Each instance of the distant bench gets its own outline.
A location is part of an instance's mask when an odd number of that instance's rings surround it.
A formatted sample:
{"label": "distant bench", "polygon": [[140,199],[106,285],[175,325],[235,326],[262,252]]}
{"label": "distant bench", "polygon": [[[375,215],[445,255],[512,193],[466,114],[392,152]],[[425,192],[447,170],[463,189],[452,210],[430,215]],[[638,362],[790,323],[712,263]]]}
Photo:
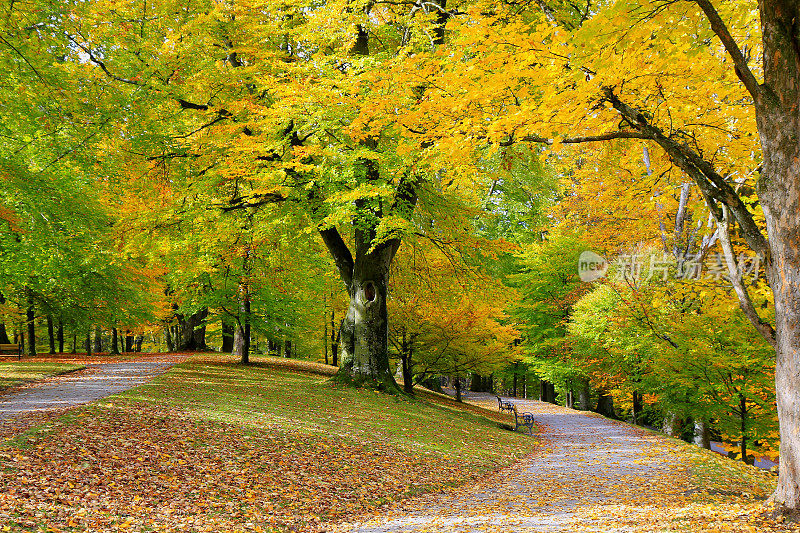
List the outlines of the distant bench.
{"label": "distant bench", "polygon": [[496,396],[498,402],[499,412],[507,411],[514,414],[515,420],[515,424],[514,431],[517,431],[519,428],[524,426],[528,428],[530,434],[532,434],[532,429],[534,425],[534,417],[532,413],[527,412],[519,413],[515,404],[511,402],[503,400],[500,396]]}
{"label": "distant bench", "polygon": [[5,358],[16,357],[21,360],[21,344],[0,344],[0,358]]}
{"label": "distant bench", "polygon": [[510,402],[502,400],[502,398],[498,396],[495,398],[497,398],[499,405],[499,411],[501,412],[505,411],[512,412],[514,409],[514,404]]}

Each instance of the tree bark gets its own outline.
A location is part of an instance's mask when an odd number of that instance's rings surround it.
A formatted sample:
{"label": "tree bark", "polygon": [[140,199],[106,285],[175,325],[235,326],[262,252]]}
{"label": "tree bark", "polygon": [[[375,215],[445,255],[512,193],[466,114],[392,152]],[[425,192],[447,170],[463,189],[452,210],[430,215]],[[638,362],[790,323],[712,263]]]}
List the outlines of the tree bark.
{"label": "tree bark", "polygon": [[36,346],[35,319],[34,302],[32,290],[26,288],[27,296],[27,307],[26,311],[27,329],[27,352],[30,357],[34,357],[37,355]]}
{"label": "tree bark", "polygon": [[638,425],[640,422],[640,417],[642,409],[642,394],[638,391],[633,391],[632,396],[632,416],[634,425]]}
{"label": "tree bark", "polygon": [[111,349],[110,353],[113,355],[119,355],[119,338],[118,331],[116,327],[112,327],[112,334]]}
{"label": "tree bark", "polygon": [[179,324],[180,336],[174,340],[178,351],[199,351],[208,350],[205,337],[206,328],[205,321],[208,315],[208,308],[203,308],[187,317],[179,314],[177,317]]}
{"label": "tree bark", "polygon": [[613,402],[613,398],[605,392],[601,391],[599,395],[597,405],[595,411],[598,413],[610,418],[616,418],[616,414],[614,410]]}
{"label": "tree bark", "polygon": [[578,400],[579,408],[587,411],[591,409],[590,398],[590,387],[588,379],[583,379],[580,384]]}
{"label": "tree bark", "polygon": [[674,438],[680,438],[681,434],[680,429],[681,421],[675,412],[666,412],[662,425],[662,432]]}
{"label": "tree bark", "polygon": [[708,422],[701,420],[694,420],[694,437],[693,441],[696,445],[706,449],[710,449],[710,432]]}
{"label": "tree bark", "polygon": [[165,340],[167,347],[168,352],[175,352],[175,347],[173,339],[171,332],[171,327],[167,325],[164,329],[164,334]]}
{"label": "tree bark", "polygon": [[92,340],[91,336],[92,334],[91,330],[86,331],[85,343],[84,341],[85,347],[85,349],[87,357],[91,357],[92,353]]}
{"label": "tree bark", "polygon": [[404,391],[409,394],[414,394],[413,385],[412,361],[413,349],[413,334],[410,339],[407,339],[407,335],[404,328],[402,336],[401,353],[402,374],[403,376]]}
{"label": "tree bark", "polygon": [[[343,326],[344,319],[340,323],[340,327],[331,330],[331,344],[332,366],[337,367],[339,366],[339,350],[341,334],[341,329]],[[333,319],[333,313],[332,316],[332,328],[334,328]]]}
{"label": "tree bark", "polygon": [[130,331],[126,331],[125,342],[125,352],[133,352],[134,340],[134,336],[130,335]]}
{"label": "tree bark", "polygon": [[[11,342],[9,339],[5,324],[0,323],[0,344],[10,344]],[[4,296],[0,293],[0,304],[4,304],[6,300]]]}
{"label": "tree bark", "polygon": [[142,347],[144,336],[140,334],[135,337],[134,344],[134,351],[138,353],[142,352]]}
{"label": "tree bark", "polygon": [[56,352],[55,332],[54,327],[54,323],[52,315],[48,314],[46,318],[47,322],[48,335],[49,345],[49,354],[55,354]]}
{"label": "tree bark", "polygon": [[[235,324],[231,322],[229,318],[223,317],[221,321],[222,343],[221,352],[226,353],[232,353],[234,346]],[[269,349],[269,340],[268,342],[268,351]]]}
{"label": "tree bark", "polygon": [[94,338],[94,353],[98,353],[102,352],[102,331],[99,325],[95,327]]}
{"label": "tree bark", "polygon": [[64,336],[64,327],[63,320],[62,316],[59,316],[58,324],[57,328],[57,332],[58,352],[62,354],[64,353],[64,345],[65,341]]}
{"label": "tree bark", "polygon": [[240,284],[239,289],[239,315],[237,318],[237,324],[234,339],[233,355],[237,356],[242,364],[249,364],[250,354],[250,317],[251,307],[248,289],[244,284]]}
{"label": "tree bark", "polygon": [[286,358],[291,358],[292,356],[292,342],[290,339],[286,339],[284,343],[285,347],[284,349],[284,353]]}

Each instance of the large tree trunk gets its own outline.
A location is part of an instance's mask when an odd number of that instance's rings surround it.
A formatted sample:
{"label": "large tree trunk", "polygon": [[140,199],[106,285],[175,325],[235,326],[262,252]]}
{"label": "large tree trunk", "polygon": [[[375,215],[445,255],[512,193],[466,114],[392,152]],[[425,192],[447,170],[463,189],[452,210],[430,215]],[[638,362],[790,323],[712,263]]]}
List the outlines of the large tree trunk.
{"label": "large tree trunk", "polygon": [[229,318],[223,317],[221,323],[222,343],[221,352],[226,353],[232,353],[234,346],[235,325]]}
{"label": "large tree trunk", "polygon": [[358,383],[369,381],[380,388],[391,390],[398,389],[389,365],[388,341],[387,281],[390,259],[386,257],[376,257],[372,254],[364,254],[361,258],[357,258],[350,287],[350,301],[346,315],[341,328],[341,348],[342,370]]}
{"label": "large tree trunk", "polygon": [[180,328],[180,336],[174,340],[178,351],[199,351],[208,350],[205,337],[206,328],[205,321],[208,315],[208,308],[203,308],[186,318],[184,315],[177,315]]}
{"label": "large tree trunk", "polygon": [[694,436],[693,441],[696,445],[706,449],[710,449],[710,431],[708,422],[701,420],[694,420]]}

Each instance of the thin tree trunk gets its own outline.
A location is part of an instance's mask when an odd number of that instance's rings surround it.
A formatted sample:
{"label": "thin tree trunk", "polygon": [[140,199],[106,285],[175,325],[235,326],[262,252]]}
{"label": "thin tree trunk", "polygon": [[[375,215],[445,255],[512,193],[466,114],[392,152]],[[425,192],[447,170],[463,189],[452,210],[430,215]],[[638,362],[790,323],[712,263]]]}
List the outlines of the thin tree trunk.
{"label": "thin tree trunk", "polygon": [[324,313],[323,324],[324,328],[323,335],[323,339],[324,356],[325,364],[328,365],[329,363],[329,357],[328,334],[328,330],[327,313]]}
{"label": "thin tree trunk", "polygon": [[286,338],[285,343],[285,348],[284,352],[286,358],[291,358],[292,356],[292,341]]}
{"label": "thin tree trunk", "polygon": [[233,355],[239,357],[241,364],[249,364],[250,360],[250,310],[251,312],[248,287],[242,283],[239,287],[239,316],[234,341]]}
{"label": "thin tree trunk", "polygon": [[406,332],[403,328],[401,350],[401,360],[403,380],[404,391],[409,394],[414,394],[413,383],[412,365],[413,345],[413,334],[411,339],[407,339]]}
{"label": "thin tree trunk", "polygon": [[56,343],[53,317],[49,313],[46,318],[47,322],[48,335],[49,345],[49,354],[56,354]]}
{"label": "thin tree trunk", "polygon": [[72,349],[71,353],[73,354],[77,354],[77,333],[74,329],[73,331],[72,340]]}
{"label": "thin tree trunk", "polygon": [[580,384],[578,402],[580,410],[585,410],[587,411],[591,409],[590,398],[590,388],[588,379],[583,379]]}
{"label": "thin tree trunk", "polygon": [[662,432],[674,438],[680,438],[681,434],[680,427],[681,429],[681,421],[675,412],[670,411],[665,414],[664,419],[662,425]]}
{"label": "thin tree trunk", "polygon": [[642,397],[640,391],[633,391],[632,396],[633,405],[632,408],[632,416],[634,425],[638,425],[640,421],[640,417],[642,409]]}
{"label": "thin tree trunk", "polygon": [[707,422],[703,420],[694,420],[694,438],[693,440],[694,444],[706,449],[710,449],[710,434],[709,427]]}
{"label": "thin tree trunk", "polygon": [[[339,366],[339,348],[340,344],[341,328],[343,327],[344,319],[341,320],[340,327],[335,330],[335,336],[334,334],[334,330],[331,331],[331,338],[332,342],[331,346],[332,358],[332,366],[337,367]],[[333,314],[332,317],[333,320]]]}
{"label": "thin tree trunk", "polygon": [[135,337],[134,344],[134,351],[138,353],[142,352],[142,347],[144,336],[140,334]]}
{"label": "thin tree trunk", "polygon": [[58,352],[62,354],[64,353],[64,346],[65,342],[64,335],[64,330],[63,317],[59,315],[57,330]]}
{"label": "thin tree trunk", "polygon": [[518,376],[517,374],[518,370],[519,362],[515,362],[514,364],[513,379],[513,392],[512,396],[516,398],[517,396],[517,388]]}
{"label": "thin tree trunk", "polygon": [[91,329],[87,331],[85,341],[85,349],[87,357],[91,357],[92,355],[92,333]]}
{"label": "thin tree trunk", "polygon": [[172,336],[171,331],[171,327],[167,325],[164,329],[164,334],[166,345],[167,345],[167,349],[170,353],[175,351],[175,347]]}
{"label": "thin tree trunk", "polygon": [[118,331],[116,327],[112,327],[112,331],[111,352],[109,352],[113,355],[118,355],[119,353]]}
{"label": "thin tree trunk", "polygon": [[26,312],[27,326],[27,352],[30,357],[34,357],[37,355],[36,344],[35,323],[34,300],[32,291],[27,288],[27,304],[28,304]]}
{"label": "thin tree trunk", "polygon": [[102,346],[102,331],[99,325],[95,327],[94,338],[94,352],[99,353],[103,351]]}
{"label": "thin tree trunk", "polygon": [[[11,344],[7,333],[6,326],[2,323],[0,323],[0,344]],[[0,293],[0,304],[4,304],[6,301],[5,297]]]}

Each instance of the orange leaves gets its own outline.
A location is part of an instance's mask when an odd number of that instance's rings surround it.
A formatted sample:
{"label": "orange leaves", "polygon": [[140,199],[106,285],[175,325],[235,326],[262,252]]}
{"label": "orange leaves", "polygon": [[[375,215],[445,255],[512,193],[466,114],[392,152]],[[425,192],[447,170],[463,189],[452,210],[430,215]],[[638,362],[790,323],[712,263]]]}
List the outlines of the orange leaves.
{"label": "orange leaves", "polygon": [[0,456],[4,467],[0,476],[0,522],[56,530],[68,527],[104,530],[117,529],[138,531],[154,529],[161,531],[214,530],[237,531],[247,529],[247,524],[268,529],[275,526],[312,531],[320,521],[373,510],[380,501],[390,501],[417,486],[436,486],[450,478],[460,479],[466,475],[459,465],[406,453],[386,446],[361,444],[349,440],[265,429],[244,431],[241,427],[194,421],[177,412],[134,405],[125,408],[111,407],[82,410],[61,421],[51,423],[48,439],[28,439],[26,445]]}

